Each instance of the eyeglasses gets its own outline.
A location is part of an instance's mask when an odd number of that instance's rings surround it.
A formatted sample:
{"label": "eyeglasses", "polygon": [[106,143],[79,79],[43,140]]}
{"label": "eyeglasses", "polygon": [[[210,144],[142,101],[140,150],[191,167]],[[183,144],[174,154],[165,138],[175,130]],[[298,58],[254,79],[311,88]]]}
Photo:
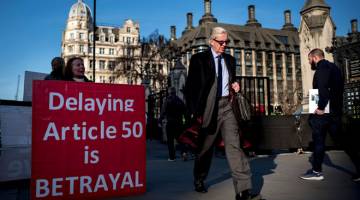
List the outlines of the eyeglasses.
{"label": "eyeglasses", "polygon": [[229,40],[221,41],[214,39],[212,40],[216,41],[220,46],[227,45],[230,41]]}

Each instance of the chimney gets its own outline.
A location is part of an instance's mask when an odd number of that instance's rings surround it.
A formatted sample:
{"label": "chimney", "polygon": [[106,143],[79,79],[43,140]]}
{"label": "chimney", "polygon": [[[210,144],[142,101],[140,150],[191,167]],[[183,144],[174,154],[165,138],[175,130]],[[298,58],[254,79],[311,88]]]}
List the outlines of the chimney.
{"label": "chimney", "polygon": [[255,17],[255,6],[253,5],[249,5],[248,8],[248,18],[249,18],[246,25],[249,26],[261,27],[261,26],[260,22],[259,24]]}
{"label": "chimney", "polygon": [[285,24],[291,24],[291,11],[290,10],[286,10],[285,12],[284,10]]}
{"label": "chimney", "polygon": [[285,24],[283,26],[282,30],[297,31],[297,30],[293,25],[291,22],[291,11],[289,10],[285,10],[284,13]]}
{"label": "chimney", "polygon": [[185,29],[189,30],[193,29],[193,17],[192,13],[187,13],[187,28]]}
{"label": "chimney", "polygon": [[171,35],[170,39],[171,41],[176,40],[176,26],[171,26]]}
{"label": "chimney", "polygon": [[250,5],[249,7],[248,5],[248,15],[249,21],[255,21],[255,6],[254,5]]}
{"label": "chimney", "polygon": [[205,24],[206,23],[210,23],[217,22],[217,21],[216,17],[215,19],[211,12],[211,0],[204,0],[204,5],[205,13],[199,21],[199,25]]}
{"label": "chimney", "polygon": [[353,33],[357,33],[358,31],[358,23],[357,19],[352,19],[351,22],[351,32]]}
{"label": "chimney", "polygon": [[205,14],[206,15],[211,15],[211,0],[204,0],[204,4],[205,8],[204,6]]}

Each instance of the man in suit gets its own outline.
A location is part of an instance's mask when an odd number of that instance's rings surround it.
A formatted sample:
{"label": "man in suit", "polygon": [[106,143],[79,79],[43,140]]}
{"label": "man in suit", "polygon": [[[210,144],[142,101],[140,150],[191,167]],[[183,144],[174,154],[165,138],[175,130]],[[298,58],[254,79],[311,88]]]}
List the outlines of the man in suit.
{"label": "man in suit", "polygon": [[192,120],[201,120],[201,125],[197,156],[195,160],[194,169],[194,181],[195,191],[202,193],[208,192],[204,182],[208,174],[214,150],[214,143],[218,133],[221,132],[224,142],[226,155],[233,179],[236,195],[236,200],[248,199],[252,199],[250,192],[252,186],[251,179],[251,173],[248,161],[244,153],[240,147],[239,128],[231,106],[231,94],[240,90],[239,84],[235,80],[235,59],[231,55],[224,53],[229,40],[227,31],[221,27],[214,27],[209,39],[210,49],[193,55],[190,61],[188,76],[186,81],[184,93],[188,110],[191,115]]}
{"label": "man in suit", "polygon": [[[344,82],[341,70],[334,64],[324,59],[324,52],[320,49],[313,49],[308,55],[309,64],[311,65],[311,69],[316,71],[313,78],[313,88],[318,90],[319,95],[318,106],[314,113],[309,116],[309,123],[313,131],[312,134],[314,145],[314,151],[312,157],[312,169],[300,177],[301,178],[307,180],[323,180],[324,178],[322,171],[322,165],[325,154],[325,140],[327,132],[331,135],[335,143],[339,143],[343,145],[345,151],[349,156],[353,162],[357,170],[357,174],[354,174],[353,181],[360,181],[360,161],[359,152],[356,151],[356,146],[348,135],[342,135],[341,130],[341,122],[343,103]],[[330,113],[324,113],[325,108],[330,101]]]}

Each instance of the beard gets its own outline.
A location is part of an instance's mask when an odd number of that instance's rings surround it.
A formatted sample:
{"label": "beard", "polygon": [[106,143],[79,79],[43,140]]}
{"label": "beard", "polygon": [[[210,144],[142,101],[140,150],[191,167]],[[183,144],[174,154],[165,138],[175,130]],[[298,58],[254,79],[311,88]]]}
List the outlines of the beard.
{"label": "beard", "polygon": [[316,64],[313,60],[311,63],[311,70],[314,70],[315,72],[316,68]]}

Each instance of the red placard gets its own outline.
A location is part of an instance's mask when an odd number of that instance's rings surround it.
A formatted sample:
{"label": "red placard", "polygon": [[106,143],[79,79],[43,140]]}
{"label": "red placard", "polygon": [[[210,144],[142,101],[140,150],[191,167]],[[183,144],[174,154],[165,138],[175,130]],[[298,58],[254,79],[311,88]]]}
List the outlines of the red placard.
{"label": "red placard", "polygon": [[32,121],[32,156],[31,179],[31,199],[88,199],[138,194],[146,192],[146,147],[145,124],[145,106],[144,87],[140,86],[54,81],[33,81]]}

